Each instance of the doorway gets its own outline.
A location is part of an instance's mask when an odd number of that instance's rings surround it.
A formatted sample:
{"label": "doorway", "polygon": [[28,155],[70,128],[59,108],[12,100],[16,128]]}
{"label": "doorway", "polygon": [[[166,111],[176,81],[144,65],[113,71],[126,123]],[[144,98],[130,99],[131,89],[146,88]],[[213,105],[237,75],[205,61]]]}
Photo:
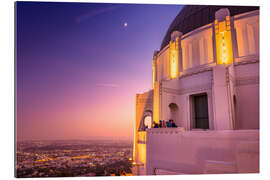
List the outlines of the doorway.
{"label": "doorway", "polygon": [[204,94],[194,95],[192,96],[193,102],[193,117],[194,121],[193,124],[193,128],[200,129],[209,129],[209,124],[208,107],[208,100],[207,95],[205,92]]}
{"label": "doorway", "polygon": [[148,129],[150,129],[152,126],[152,117],[150,115],[146,115],[148,116],[145,116],[144,121],[144,127]]}
{"label": "doorway", "polygon": [[174,122],[178,122],[178,113],[179,109],[177,104],[173,103],[170,103],[169,106],[170,113],[169,118],[170,119],[174,120]]}
{"label": "doorway", "polygon": [[142,118],[140,122],[140,124],[138,130],[139,131],[145,131],[146,129],[150,129],[152,126],[153,125],[152,112],[151,110],[148,110],[144,111]]}

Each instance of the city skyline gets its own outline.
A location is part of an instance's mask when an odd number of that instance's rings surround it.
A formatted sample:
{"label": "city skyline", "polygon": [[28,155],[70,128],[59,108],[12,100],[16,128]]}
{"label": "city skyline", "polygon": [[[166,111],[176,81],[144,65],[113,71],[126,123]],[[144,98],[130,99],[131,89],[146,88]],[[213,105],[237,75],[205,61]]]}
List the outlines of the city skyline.
{"label": "city skyline", "polygon": [[152,63],[152,49],[158,49],[164,35],[171,22],[181,9],[182,5],[149,5],[127,4],[91,3],[16,2],[16,48],[17,60],[16,75],[17,81],[16,98],[16,126],[17,140],[44,139],[83,139],[91,137],[117,138],[122,137],[132,139],[133,134],[135,110],[135,101],[134,94],[150,89],[152,85],[151,71]]}

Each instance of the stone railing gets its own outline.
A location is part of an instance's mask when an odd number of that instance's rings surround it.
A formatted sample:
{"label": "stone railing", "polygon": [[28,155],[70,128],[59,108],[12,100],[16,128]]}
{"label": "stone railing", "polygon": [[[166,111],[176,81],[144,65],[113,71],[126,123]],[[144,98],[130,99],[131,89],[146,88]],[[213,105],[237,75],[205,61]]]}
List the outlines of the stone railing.
{"label": "stone railing", "polygon": [[184,131],[186,130],[182,127],[179,127],[175,128],[153,128],[145,130],[148,132],[146,133],[153,134],[176,134]]}
{"label": "stone railing", "polygon": [[254,173],[259,172],[259,130],[226,130],[222,131],[202,130],[186,131],[182,128],[153,128],[148,130],[147,129],[146,154],[147,175],[155,174],[155,169],[164,169],[182,174],[221,173]]}

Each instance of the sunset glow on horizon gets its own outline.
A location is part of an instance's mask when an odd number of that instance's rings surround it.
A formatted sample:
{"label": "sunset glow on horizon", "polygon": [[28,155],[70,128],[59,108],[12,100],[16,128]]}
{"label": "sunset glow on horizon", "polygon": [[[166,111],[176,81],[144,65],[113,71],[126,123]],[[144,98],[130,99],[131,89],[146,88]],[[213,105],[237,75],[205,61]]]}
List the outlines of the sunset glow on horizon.
{"label": "sunset glow on horizon", "polygon": [[152,67],[153,49],[159,49],[162,40],[170,24],[182,7],[178,5],[153,5],[77,3],[16,2],[16,79],[16,118],[17,140],[48,139],[84,139],[94,137],[110,137],[115,138],[120,137],[132,139],[135,114],[135,103],[136,93],[141,93],[152,88]]}

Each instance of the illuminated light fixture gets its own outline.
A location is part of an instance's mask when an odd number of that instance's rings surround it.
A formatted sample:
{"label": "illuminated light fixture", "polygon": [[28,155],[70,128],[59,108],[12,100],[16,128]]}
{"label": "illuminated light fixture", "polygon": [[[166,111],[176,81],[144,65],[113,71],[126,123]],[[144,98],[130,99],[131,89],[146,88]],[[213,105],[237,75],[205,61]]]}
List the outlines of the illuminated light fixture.
{"label": "illuminated light fixture", "polygon": [[154,86],[156,78],[155,73],[156,75],[156,60],[154,56],[152,67],[152,82],[153,84],[152,85],[154,90]]}
{"label": "illuminated light fixture", "polygon": [[179,68],[179,37],[176,37],[176,38],[174,42],[170,41],[169,48],[169,68],[170,78],[173,79],[178,77],[179,70],[178,66]]}
{"label": "illuminated light fixture", "polygon": [[157,61],[158,51],[154,51],[153,59],[152,64],[152,80],[153,90],[155,86],[155,82],[157,81]]}
{"label": "illuminated light fixture", "polygon": [[231,36],[230,17],[226,16],[226,19],[220,22],[216,19],[215,22],[215,30],[216,44],[217,60],[217,64],[231,64],[233,61],[232,43]]}

